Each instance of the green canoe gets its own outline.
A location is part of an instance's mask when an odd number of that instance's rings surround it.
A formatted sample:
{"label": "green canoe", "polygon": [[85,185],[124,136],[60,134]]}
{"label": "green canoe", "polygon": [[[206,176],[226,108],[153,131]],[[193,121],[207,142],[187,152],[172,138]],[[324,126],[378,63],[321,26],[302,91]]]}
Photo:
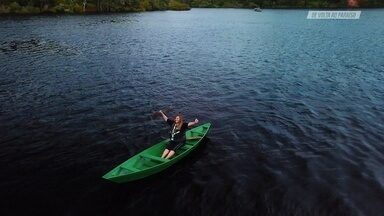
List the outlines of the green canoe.
{"label": "green canoe", "polygon": [[171,159],[165,159],[161,158],[162,152],[164,151],[165,147],[169,140],[165,140],[160,142],[132,157],[115,168],[103,176],[103,178],[115,182],[119,183],[137,180],[152,175],[161,171],[169,167],[183,158],[196,148],[200,144],[202,140],[207,134],[209,130],[211,125],[209,122],[200,126],[194,128],[190,130],[186,131],[186,136],[187,140],[185,145],[181,147]]}

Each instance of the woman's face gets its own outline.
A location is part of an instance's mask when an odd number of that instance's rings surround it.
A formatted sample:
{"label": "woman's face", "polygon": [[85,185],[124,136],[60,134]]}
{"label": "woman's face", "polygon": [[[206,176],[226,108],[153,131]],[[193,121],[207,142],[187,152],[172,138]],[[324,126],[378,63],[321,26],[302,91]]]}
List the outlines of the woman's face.
{"label": "woman's face", "polygon": [[175,121],[175,123],[179,124],[177,123],[179,123],[181,119],[180,116],[176,116]]}

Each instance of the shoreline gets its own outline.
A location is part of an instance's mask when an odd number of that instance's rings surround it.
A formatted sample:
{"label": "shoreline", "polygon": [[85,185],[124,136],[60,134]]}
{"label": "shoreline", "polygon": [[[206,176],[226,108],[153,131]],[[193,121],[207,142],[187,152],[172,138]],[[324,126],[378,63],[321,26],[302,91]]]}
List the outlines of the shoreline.
{"label": "shoreline", "polygon": [[[164,11],[162,12],[171,11],[189,11],[195,9],[242,9],[253,10],[253,8],[233,7],[192,7],[187,10],[158,10],[136,11],[128,11],[106,12],[87,12],[77,13],[65,12],[55,13],[51,12],[31,13],[0,13],[0,17],[15,17],[38,16],[44,16],[48,17],[55,16],[81,16],[100,15],[123,14],[130,14],[148,12],[159,12]],[[358,7],[354,8],[340,7],[292,7],[288,8],[284,7],[266,7],[261,10],[367,10],[384,9],[384,7]]]}

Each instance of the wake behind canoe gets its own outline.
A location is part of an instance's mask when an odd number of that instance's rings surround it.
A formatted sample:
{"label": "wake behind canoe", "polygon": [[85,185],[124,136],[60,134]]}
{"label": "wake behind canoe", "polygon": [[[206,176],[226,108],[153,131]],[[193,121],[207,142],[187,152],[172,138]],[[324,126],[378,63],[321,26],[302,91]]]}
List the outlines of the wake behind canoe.
{"label": "wake behind canoe", "polygon": [[141,179],[154,174],[160,172],[169,167],[183,158],[196,148],[202,141],[207,134],[211,126],[210,122],[202,125],[187,131],[186,134],[187,141],[186,141],[185,145],[176,151],[176,155],[170,159],[165,159],[160,157],[165,148],[168,140],[161,141],[161,142],[156,144],[149,148],[130,158],[126,161],[119,165],[109,172],[104,175],[103,178],[114,182],[120,183],[132,181],[136,180]]}

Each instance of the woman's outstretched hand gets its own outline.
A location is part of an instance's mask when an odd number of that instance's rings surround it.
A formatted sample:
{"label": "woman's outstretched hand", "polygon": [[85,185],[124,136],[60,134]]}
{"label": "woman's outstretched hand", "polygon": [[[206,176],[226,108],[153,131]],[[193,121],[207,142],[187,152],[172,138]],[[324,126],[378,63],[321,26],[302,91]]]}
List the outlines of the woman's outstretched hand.
{"label": "woman's outstretched hand", "polygon": [[162,110],[157,111],[159,112],[164,120],[165,121],[167,121],[168,117],[164,114]]}
{"label": "woman's outstretched hand", "polygon": [[196,124],[198,124],[199,120],[197,119],[195,119],[195,120],[188,123],[188,127],[190,127]]}

